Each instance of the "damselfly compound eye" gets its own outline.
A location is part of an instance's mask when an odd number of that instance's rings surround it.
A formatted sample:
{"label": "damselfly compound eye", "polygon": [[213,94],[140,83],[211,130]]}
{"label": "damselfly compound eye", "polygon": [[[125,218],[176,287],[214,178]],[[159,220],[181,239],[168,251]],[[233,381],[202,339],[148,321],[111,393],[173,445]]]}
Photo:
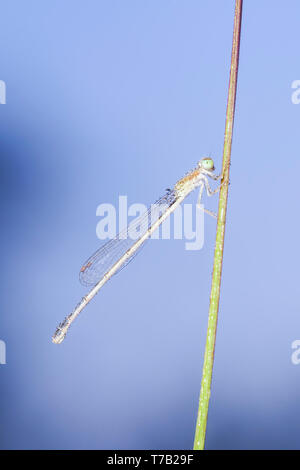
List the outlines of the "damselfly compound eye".
{"label": "damselfly compound eye", "polygon": [[206,170],[214,170],[214,163],[212,159],[210,158],[203,158],[199,163],[200,166]]}

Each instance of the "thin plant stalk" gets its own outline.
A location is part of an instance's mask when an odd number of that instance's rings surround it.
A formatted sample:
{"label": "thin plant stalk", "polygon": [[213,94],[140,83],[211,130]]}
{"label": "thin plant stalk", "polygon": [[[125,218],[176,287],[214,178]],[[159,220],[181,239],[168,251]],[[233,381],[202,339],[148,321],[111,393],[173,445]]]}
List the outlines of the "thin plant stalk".
{"label": "thin plant stalk", "polygon": [[234,27],[233,36],[230,75],[225,128],[225,132],[223,152],[222,175],[222,185],[220,191],[218,214],[214,260],[211,289],[209,313],[206,343],[200,394],[198,414],[195,433],[194,450],[204,450],[206,432],[208,409],[211,390],[211,385],[215,346],[218,315],[223,256],[227,204],[231,150],[235,107],[238,69],[240,38],[242,11],[242,0],[236,0],[235,7]]}

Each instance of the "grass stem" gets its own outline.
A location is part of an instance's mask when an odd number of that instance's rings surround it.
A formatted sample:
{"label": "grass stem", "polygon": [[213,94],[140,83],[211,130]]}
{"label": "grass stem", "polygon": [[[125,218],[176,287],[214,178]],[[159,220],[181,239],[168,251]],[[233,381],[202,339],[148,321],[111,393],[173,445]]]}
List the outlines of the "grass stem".
{"label": "grass stem", "polygon": [[214,260],[211,289],[209,313],[206,343],[200,394],[199,405],[196,427],[194,445],[194,450],[204,450],[206,432],[208,409],[211,390],[211,385],[217,326],[219,304],[223,256],[227,203],[228,196],[229,174],[234,117],[236,96],[239,55],[240,38],[242,11],[242,0],[236,0],[235,6],[234,29],[233,33],[232,50],[230,74],[227,106],[224,141],[222,171],[222,185],[220,191],[218,214]]}

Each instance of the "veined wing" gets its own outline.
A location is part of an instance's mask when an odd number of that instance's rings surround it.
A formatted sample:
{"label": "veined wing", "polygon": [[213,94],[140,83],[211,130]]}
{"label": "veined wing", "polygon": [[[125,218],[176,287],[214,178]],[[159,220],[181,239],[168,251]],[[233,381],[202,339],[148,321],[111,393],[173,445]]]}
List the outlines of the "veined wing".
{"label": "veined wing", "polygon": [[[165,212],[176,200],[176,192],[173,190],[167,190],[166,194],[148,208],[148,210],[132,221],[127,228],[122,231],[113,239],[108,241],[101,247],[85,262],[80,271],[79,275],[80,281],[83,285],[88,286],[95,285],[114,265],[149,229]],[[136,255],[144,245],[145,241],[130,258],[127,259],[117,272],[124,268]]]}

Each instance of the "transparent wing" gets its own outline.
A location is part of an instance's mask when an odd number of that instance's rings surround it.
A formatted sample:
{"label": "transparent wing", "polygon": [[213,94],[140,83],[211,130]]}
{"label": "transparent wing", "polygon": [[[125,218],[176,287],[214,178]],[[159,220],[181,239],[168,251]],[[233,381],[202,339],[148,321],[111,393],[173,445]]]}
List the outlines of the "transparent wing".
{"label": "transparent wing", "polygon": [[[176,193],[172,190],[167,190],[166,194],[148,208],[148,210],[132,221],[127,228],[122,231],[113,239],[107,242],[101,247],[85,262],[80,271],[79,276],[80,281],[83,285],[88,286],[95,285],[112,267],[124,254],[127,250],[131,248],[164,213],[176,200]],[[136,255],[144,245],[145,241],[134,254],[129,258],[124,263],[117,272],[124,268]]]}

